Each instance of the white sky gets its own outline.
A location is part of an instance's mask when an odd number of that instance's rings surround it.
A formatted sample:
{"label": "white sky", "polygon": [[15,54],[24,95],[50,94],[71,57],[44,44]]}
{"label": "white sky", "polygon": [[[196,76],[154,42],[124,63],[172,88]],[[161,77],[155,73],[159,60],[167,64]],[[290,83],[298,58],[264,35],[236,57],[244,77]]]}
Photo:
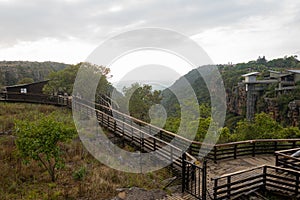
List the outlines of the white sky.
{"label": "white sky", "polygon": [[300,1],[288,0],[230,0],[222,1],[200,0],[196,1],[192,0],[146,0],[142,1],[136,0],[126,0],[122,1],[110,0],[30,0],[26,1],[18,0],[0,0],[0,60],[56,61],[74,64],[85,60],[92,51],[106,39],[121,32],[144,27],[159,27],[171,29],[182,33],[192,38],[204,49],[216,64],[232,62],[245,62],[265,55],[267,59],[299,54],[300,48]]}

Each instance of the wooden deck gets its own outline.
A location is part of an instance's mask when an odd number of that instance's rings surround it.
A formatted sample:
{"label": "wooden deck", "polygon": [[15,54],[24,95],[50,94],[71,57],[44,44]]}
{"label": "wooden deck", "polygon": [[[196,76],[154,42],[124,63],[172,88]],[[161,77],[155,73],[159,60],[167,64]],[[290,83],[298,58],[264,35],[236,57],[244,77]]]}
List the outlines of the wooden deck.
{"label": "wooden deck", "polygon": [[[246,156],[248,157],[243,157],[235,159],[231,159],[220,161],[222,162],[215,163],[212,161],[208,161],[207,166],[207,183],[209,193],[210,194],[207,194],[212,196],[213,181],[212,183],[211,178],[212,178],[239,171],[263,165],[274,165],[275,163],[275,156],[271,155],[257,155],[259,156],[252,157]],[[183,194],[179,190],[177,194],[177,192],[167,196],[167,197],[162,200],[195,200],[196,198],[188,194]]]}
{"label": "wooden deck", "polygon": [[[232,197],[230,188],[232,184],[240,188],[245,179],[251,182],[252,178],[260,178],[255,182],[265,188],[269,185],[265,181],[270,180],[269,186],[274,186],[273,188],[285,189],[282,184],[287,187],[298,196],[300,190],[299,185],[300,175],[298,171],[288,171],[279,169],[286,174],[290,173],[296,175],[291,178],[286,175],[278,174],[281,176],[275,176],[279,168],[273,167],[276,163],[274,153],[279,150],[295,148],[300,146],[300,139],[269,139],[265,140],[253,140],[214,145],[211,152],[205,155],[208,160],[206,182],[207,187],[202,194],[207,199],[214,199],[213,195],[218,193],[219,188],[214,183],[217,179],[222,186],[221,188],[227,187],[228,196]],[[90,102],[85,102],[80,99],[72,102],[74,108],[87,117],[96,115],[99,124],[123,139],[131,142],[144,151],[154,151],[168,145],[170,147],[161,152],[159,158],[163,160],[170,160],[180,169],[187,169],[184,165],[185,161],[194,161],[197,156],[202,153],[206,153],[207,144],[203,144],[200,142],[190,141],[182,137],[170,132],[146,123],[115,110],[104,104],[98,104],[94,107],[90,106]],[[72,103],[70,99],[58,98],[53,99],[56,100],[37,102],[71,107]],[[186,200],[195,198],[185,193],[178,191],[166,197],[165,199],[182,199]],[[187,143],[191,144],[187,153],[182,154],[186,158],[173,159],[182,153],[181,147]],[[200,172],[192,172],[196,178],[196,183],[202,177]],[[146,128],[141,128],[133,125],[133,122],[140,124],[144,124]],[[177,139],[176,145],[170,145],[169,142],[175,138]],[[201,147],[206,151],[203,152],[199,151]],[[252,184],[248,183],[247,187],[243,188],[245,189]],[[272,172],[267,174],[267,169]],[[197,189],[202,189],[200,185]],[[195,193],[189,191],[190,193],[195,195]],[[27,101],[25,98],[23,102]],[[182,174],[185,174],[183,170]],[[215,199],[221,199],[216,197]]]}

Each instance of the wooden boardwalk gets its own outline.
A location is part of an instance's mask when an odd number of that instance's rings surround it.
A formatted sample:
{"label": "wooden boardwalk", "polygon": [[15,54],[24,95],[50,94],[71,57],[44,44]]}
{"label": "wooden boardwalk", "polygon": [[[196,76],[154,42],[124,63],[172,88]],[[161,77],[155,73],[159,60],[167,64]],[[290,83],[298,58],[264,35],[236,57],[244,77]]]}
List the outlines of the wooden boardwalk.
{"label": "wooden boardwalk", "polygon": [[[213,192],[212,190],[213,186],[213,182],[211,181],[211,177],[212,178],[239,171],[244,170],[251,168],[256,167],[263,165],[274,165],[275,163],[275,156],[273,155],[257,155],[259,156],[251,157],[247,156],[235,159],[229,159],[216,163],[212,161],[208,161],[207,166],[207,183],[209,194],[207,194],[212,196]],[[188,194],[183,194],[179,191],[175,193],[167,196],[164,200],[195,200],[196,198]]]}
{"label": "wooden boardwalk", "polygon": [[[73,98],[73,108],[71,98],[60,97],[50,98],[46,98],[42,101],[34,101],[34,103],[44,103],[62,106],[66,106],[75,109],[80,112],[80,116],[92,117],[96,117],[100,125],[111,131],[114,135],[135,145],[140,147],[141,151],[149,152],[157,150],[167,146],[170,147],[165,149],[157,157],[163,161],[173,161],[173,166],[182,171],[183,178],[188,180],[182,184],[182,189],[190,194],[178,192],[168,196],[164,199],[185,199],[196,199],[189,194],[208,199],[223,199],[234,195],[230,193],[241,193],[238,189],[243,189],[243,195],[250,192],[251,181],[255,181],[255,189],[271,187],[281,190],[285,190],[285,186],[289,187],[289,191],[293,193],[297,196],[299,193],[300,173],[297,171],[290,171],[283,169],[273,167],[276,163],[274,153],[279,150],[296,148],[300,146],[300,139],[278,139],[256,140],[243,141],[224,144],[217,144],[213,146],[199,142],[191,141],[175,134],[139,120],[118,111],[105,104],[96,104],[94,107],[92,102],[88,102],[80,99]],[[199,166],[193,163],[198,155],[205,153],[207,161],[207,168]],[[183,153],[182,147],[188,143],[190,145],[187,152]],[[27,102],[27,99],[9,100],[15,102]],[[170,142],[175,139],[176,142],[170,146]],[[282,174],[291,172],[292,176]],[[207,154],[208,149],[213,149]],[[277,174],[278,170],[283,173]],[[135,123],[143,126],[136,126]],[[195,187],[190,187],[193,183]],[[206,179],[205,183],[201,182]]]}

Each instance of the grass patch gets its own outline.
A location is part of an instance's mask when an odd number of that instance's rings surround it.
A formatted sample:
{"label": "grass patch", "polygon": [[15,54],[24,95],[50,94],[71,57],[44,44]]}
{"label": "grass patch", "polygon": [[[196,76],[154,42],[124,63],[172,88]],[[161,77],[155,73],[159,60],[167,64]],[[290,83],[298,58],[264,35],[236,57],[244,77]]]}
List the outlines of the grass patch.
{"label": "grass patch", "polygon": [[[139,187],[149,189],[157,189],[163,187],[160,183],[165,179],[170,178],[172,175],[170,171],[166,169],[162,169],[155,172],[144,174],[134,174],[122,172],[112,169],[102,164],[91,156],[82,145],[78,137],[74,138],[70,143],[63,144],[63,156],[65,160],[65,167],[57,172],[58,177],[56,182],[52,183],[47,173],[37,162],[33,161],[29,165],[24,164],[18,156],[15,144],[16,137],[13,132],[11,135],[0,135],[0,199],[67,199],[107,199],[111,198],[117,194],[116,189],[127,187]],[[44,105],[28,104],[6,103],[0,102],[0,132],[3,131],[13,130],[14,120],[18,119],[20,120],[25,119],[36,120],[42,113],[47,114],[55,113],[64,120],[65,123],[73,126],[72,116],[70,110],[58,107]],[[129,146],[125,148],[132,150]]]}

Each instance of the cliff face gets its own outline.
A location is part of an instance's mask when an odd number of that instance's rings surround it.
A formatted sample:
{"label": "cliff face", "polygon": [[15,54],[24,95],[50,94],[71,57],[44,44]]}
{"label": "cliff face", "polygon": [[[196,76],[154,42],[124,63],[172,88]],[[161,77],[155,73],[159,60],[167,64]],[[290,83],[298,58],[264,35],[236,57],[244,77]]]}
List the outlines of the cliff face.
{"label": "cliff face", "polygon": [[10,85],[14,85],[24,78],[32,78],[35,82],[38,81],[42,81],[46,79],[49,74],[49,73],[63,69],[69,65],[61,63],[51,62],[38,62],[18,61],[4,61],[0,62],[0,85],[5,86]]}
{"label": "cliff face", "polygon": [[245,115],[246,110],[247,94],[244,87],[241,85],[239,85],[230,90],[231,89],[227,89],[226,91],[227,95],[227,106],[228,112],[237,114],[238,115]]}
{"label": "cliff face", "polygon": [[288,104],[289,109],[288,116],[291,121],[293,127],[294,126],[299,126],[300,122],[300,100],[296,100],[291,102]]}

